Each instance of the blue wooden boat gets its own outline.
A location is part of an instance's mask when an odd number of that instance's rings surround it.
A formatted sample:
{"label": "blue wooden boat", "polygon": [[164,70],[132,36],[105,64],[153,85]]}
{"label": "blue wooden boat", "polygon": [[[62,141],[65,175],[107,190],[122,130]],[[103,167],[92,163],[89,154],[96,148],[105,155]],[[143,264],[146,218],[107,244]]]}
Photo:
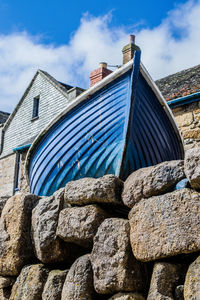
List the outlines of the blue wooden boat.
{"label": "blue wooden boat", "polygon": [[31,193],[44,196],[50,195],[70,181],[86,177],[100,177],[106,174],[114,174],[124,180],[136,169],[157,164],[164,161],[183,159],[184,154],[181,136],[167,104],[149,75],[140,61],[140,51],[136,51],[133,60],[111,74],[79,96],[67,106],[60,116],[53,120],[34,142],[29,151],[26,164],[30,185]]}

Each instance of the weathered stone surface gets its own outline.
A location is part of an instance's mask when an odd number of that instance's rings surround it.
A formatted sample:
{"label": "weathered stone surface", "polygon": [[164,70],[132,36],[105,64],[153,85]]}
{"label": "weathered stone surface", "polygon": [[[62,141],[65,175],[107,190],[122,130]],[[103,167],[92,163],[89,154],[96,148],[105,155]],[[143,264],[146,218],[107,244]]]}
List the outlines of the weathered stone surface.
{"label": "weathered stone surface", "polygon": [[167,300],[174,300],[173,294],[176,286],[180,277],[180,266],[170,263],[162,262],[158,262],[160,263],[155,263],[153,270],[150,287],[148,295],[148,300],[162,300],[166,299]]}
{"label": "weathered stone surface", "polygon": [[67,273],[67,271],[55,270],[54,270],[49,273],[49,274],[46,282],[44,288],[42,295],[42,300],[60,300],[63,286]]}
{"label": "weathered stone surface", "polygon": [[34,254],[32,247],[30,231],[31,231],[31,213],[33,208],[36,204],[39,198],[37,196],[29,194],[29,195],[18,194],[8,199],[3,209],[0,221],[0,274],[4,276],[13,276],[18,275],[23,265],[25,265]]}
{"label": "weathered stone surface", "polygon": [[32,215],[32,238],[36,255],[41,262],[46,263],[59,262],[65,260],[66,256],[68,255],[66,247],[63,246],[61,241],[56,237],[56,232],[58,221],[59,214],[63,206],[64,189],[61,189],[49,197],[40,199],[37,205],[34,209]]}
{"label": "weathered stone surface", "polygon": [[66,279],[63,287],[61,300],[91,300],[95,299],[94,294],[95,296],[95,293],[93,285],[93,280],[92,269],[89,255],[85,255],[77,259],[71,267],[66,277]]}
{"label": "weathered stone surface", "polygon": [[3,209],[3,208],[5,205],[8,199],[7,197],[0,197],[0,217]]}
{"label": "weathered stone surface", "polygon": [[180,180],[185,177],[183,161],[178,160],[163,162],[157,165],[145,168],[140,169],[132,173],[127,179],[124,184],[124,189],[122,195],[122,199],[125,205],[131,208],[132,207],[143,198],[148,198],[152,196],[158,195],[168,191],[171,188]]}
{"label": "weathered stone surface", "polygon": [[33,265],[25,266],[22,270],[15,283],[13,286],[10,298],[10,300],[41,300],[42,298],[42,293],[44,285],[47,279],[48,274],[48,270],[41,264],[36,264],[38,265]]}
{"label": "weathered stone surface", "polygon": [[196,139],[200,138],[200,128],[196,128],[194,129],[183,131],[183,132],[182,134],[184,139]]}
{"label": "weathered stone surface", "polygon": [[187,300],[195,300],[200,299],[200,256],[190,265],[186,275],[184,286],[184,299]]}
{"label": "weathered stone surface", "polygon": [[137,291],[141,290],[142,286],[141,264],[137,261],[132,254],[131,249],[129,237],[130,229],[128,220],[117,218],[111,218],[105,220],[99,227],[94,239],[94,244],[92,252],[91,257],[92,266],[94,274],[94,285],[97,292],[101,294],[112,293],[120,291]]}
{"label": "weathered stone surface", "polygon": [[13,285],[16,279],[15,277],[6,277],[0,276],[0,289],[8,287]]}
{"label": "weathered stone surface", "polygon": [[121,193],[123,186],[123,182],[117,177],[113,175],[106,175],[98,179],[92,178],[85,178],[70,182],[66,184],[65,191],[65,201],[70,204],[77,205],[89,204],[98,203],[106,203],[121,204]]}
{"label": "weathered stone surface", "polygon": [[88,205],[83,207],[75,207],[63,209],[60,213],[59,218],[57,230],[57,235],[65,241],[68,242],[73,242],[79,244],[84,247],[92,246],[93,239],[99,226],[102,222],[108,215],[105,211],[96,205]]}
{"label": "weathered stone surface", "polygon": [[184,300],[184,285],[180,285],[176,287],[175,290],[175,300]]}
{"label": "weathered stone surface", "polygon": [[[109,300],[145,300],[145,298],[141,295],[137,293],[119,293],[115,295],[108,299]],[[154,300],[156,300],[155,298]]]}
{"label": "weathered stone surface", "polygon": [[8,288],[1,288],[0,291],[0,299],[3,300],[9,300],[10,298],[11,291],[11,287],[6,287]]}
{"label": "weathered stone surface", "polygon": [[138,260],[145,261],[149,261],[166,257],[168,257],[184,253],[191,253],[200,250],[200,241],[199,237],[200,227],[200,194],[190,189],[186,188],[181,190],[175,191],[161,196],[157,196],[147,199],[143,199],[133,207],[129,214],[131,229],[131,234],[130,234],[133,253]]}
{"label": "weathered stone surface", "polygon": [[10,297],[12,287],[15,282],[16,278],[14,277],[4,277],[0,276],[0,299],[3,300],[8,300]]}
{"label": "weathered stone surface", "polygon": [[200,189],[200,148],[194,148],[186,151],[185,156],[185,164],[184,162],[185,173],[187,177],[190,182],[191,186],[195,189]]}
{"label": "weathered stone surface", "polygon": [[18,177],[19,182],[18,182],[20,189],[20,191],[26,194],[26,193],[30,193],[30,188],[29,184],[27,180],[26,171],[26,165],[25,167],[26,160],[28,149],[27,149],[23,151],[20,156],[20,166],[19,179]]}
{"label": "weathered stone surface", "polygon": [[0,195],[2,196],[6,196],[11,197],[13,194],[13,178],[15,169],[15,165],[16,155],[13,151],[13,155],[10,155],[0,160]]}
{"label": "weathered stone surface", "polygon": [[187,112],[183,113],[182,111],[182,113],[176,116],[176,120],[177,124],[179,127],[179,128],[184,127],[186,127],[192,124],[194,120],[193,113],[191,112]]}

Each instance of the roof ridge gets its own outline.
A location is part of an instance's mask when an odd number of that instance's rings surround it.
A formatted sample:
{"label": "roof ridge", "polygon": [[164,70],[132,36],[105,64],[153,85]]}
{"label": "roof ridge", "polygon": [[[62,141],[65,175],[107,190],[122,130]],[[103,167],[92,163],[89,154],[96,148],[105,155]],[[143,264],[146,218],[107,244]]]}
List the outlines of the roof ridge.
{"label": "roof ridge", "polygon": [[63,83],[62,83],[56,79],[51,75],[47,72],[40,69],[37,71],[44,76],[57,88],[62,92],[64,92],[65,97],[66,96],[66,92],[70,89],[74,87]]}

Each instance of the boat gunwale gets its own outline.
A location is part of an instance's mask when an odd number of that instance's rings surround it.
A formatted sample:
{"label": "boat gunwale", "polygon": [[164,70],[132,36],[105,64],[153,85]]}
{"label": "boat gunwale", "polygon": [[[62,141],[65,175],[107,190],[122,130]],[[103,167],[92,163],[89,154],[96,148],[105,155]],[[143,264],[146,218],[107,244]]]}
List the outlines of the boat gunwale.
{"label": "boat gunwale", "polygon": [[[102,88],[103,88],[108,84],[120,77],[133,68],[134,58],[127,63],[107,76],[103,79],[91,87],[74,99],[68,102],[66,107],[60,114],[50,121],[47,125],[35,139],[32,144],[28,151],[26,158],[25,165],[25,172],[27,181],[29,184],[29,164],[31,155],[34,150],[35,146],[39,144],[40,141],[52,126],[70,111]],[[182,146],[182,154],[184,157],[183,140],[174,117],[166,101],[157,86],[148,72],[141,61],[139,70],[149,86],[155,94],[158,100],[161,104],[166,113],[169,118],[174,129],[177,137],[179,141]]]}

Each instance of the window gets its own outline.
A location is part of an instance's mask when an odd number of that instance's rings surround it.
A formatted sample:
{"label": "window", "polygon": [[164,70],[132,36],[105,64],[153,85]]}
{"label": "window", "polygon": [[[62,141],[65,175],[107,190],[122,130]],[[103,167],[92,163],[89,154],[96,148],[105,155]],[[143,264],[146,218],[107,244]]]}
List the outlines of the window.
{"label": "window", "polygon": [[20,163],[21,157],[19,156],[21,156],[19,152],[17,152],[16,155],[15,169],[14,182],[14,192],[19,190],[19,179]]}
{"label": "window", "polygon": [[32,119],[34,119],[38,117],[39,115],[39,95],[37,98],[36,96],[33,100],[33,106]]}

